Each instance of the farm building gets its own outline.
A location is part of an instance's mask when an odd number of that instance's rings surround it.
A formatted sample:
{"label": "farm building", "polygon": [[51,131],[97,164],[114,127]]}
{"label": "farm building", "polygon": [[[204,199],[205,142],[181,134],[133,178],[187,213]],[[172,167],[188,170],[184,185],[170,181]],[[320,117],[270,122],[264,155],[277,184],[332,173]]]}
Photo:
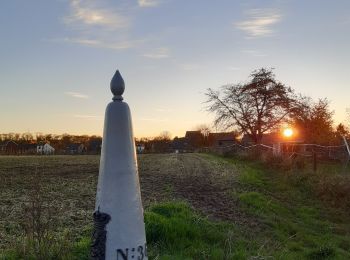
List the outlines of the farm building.
{"label": "farm building", "polygon": [[66,147],[65,152],[67,154],[85,154],[87,150],[86,146],[82,143],[73,143]]}
{"label": "farm building", "polygon": [[37,154],[47,155],[51,155],[55,153],[55,148],[50,145],[51,144],[46,143],[42,143],[37,145]]}
{"label": "farm building", "polygon": [[227,146],[233,145],[233,144],[237,143],[236,137],[235,133],[231,132],[223,132],[219,133],[209,133],[208,138],[208,145],[212,147]]}
{"label": "farm building", "polygon": [[233,132],[211,133],[206,137],[199,131],[186,131],[185,137],[180,137],[182,138],[175,137],[172,143],[172,150],[179,152],[186,152],[193,151],[196,149],[202,148],[208,146],[212,147],[227,146],[231,145],[237,142],[235,134]]}
{"label": "farm building", "polygon": [[27,144],[19,144],[18,149],[18,153],[21,154],[36,154],[37,152],[37,144],[35,143],[29,143]]}
{"label": "farm building", "polygon": [[186,131],[185,137],[187,141],[187,143],[190,149],[194,149],[203,146],[204,142],[204,138],[203,134],[199,131]]}
{"label": "farm building", "polygon": [[18,144],[15,142],[11,140],[8,141],[0,142],[0,154],[10,155],[14,155],[18,153]]}

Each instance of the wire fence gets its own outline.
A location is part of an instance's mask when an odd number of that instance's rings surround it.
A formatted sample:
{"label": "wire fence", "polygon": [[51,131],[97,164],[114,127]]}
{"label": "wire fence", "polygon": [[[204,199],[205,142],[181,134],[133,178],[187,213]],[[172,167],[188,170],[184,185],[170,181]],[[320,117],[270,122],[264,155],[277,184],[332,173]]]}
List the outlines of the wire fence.
{"label": "wire fence", "polygon": [[270,145],[263,144],[245,145],[237,143],[225,146],[223,146],[208,148],[211,151],[222,154],[262,154],[269,155],[277,157],[289,158],[302,157],[311,157],[315,159],[322,160],[329,160],[346,161],[346,162],[350,160],[350,151],[348,142],[344,137],[344,144],[340,145],[331,145],[327,146],[316,144],[310,144],[287,142]]}

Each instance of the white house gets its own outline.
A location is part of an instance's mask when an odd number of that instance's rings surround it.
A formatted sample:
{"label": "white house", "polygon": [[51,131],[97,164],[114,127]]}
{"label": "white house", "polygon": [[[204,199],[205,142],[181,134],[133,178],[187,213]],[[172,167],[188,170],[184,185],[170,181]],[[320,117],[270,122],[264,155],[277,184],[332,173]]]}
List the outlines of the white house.
{"label": "white house", "polygon": [[37,153],[39,154],[50,155],[54,154],[55,150],[50,144],[46,143],[44,144],[38,144],[37,147]]}

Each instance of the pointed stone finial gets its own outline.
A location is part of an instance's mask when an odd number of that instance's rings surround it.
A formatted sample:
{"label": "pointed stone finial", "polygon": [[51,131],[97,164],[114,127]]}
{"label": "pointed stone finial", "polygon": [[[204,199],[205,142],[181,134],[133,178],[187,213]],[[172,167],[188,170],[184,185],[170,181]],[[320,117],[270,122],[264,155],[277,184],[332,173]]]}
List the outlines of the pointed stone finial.
{"label": "pointed stone finial", "polygon": [[113,94],[114,95],[113,100],[116,101],[116,100],[121,101],[123,100],[122,94],[124,93],[125,88],[125,84],[123,79],[119,71],[120,70],[117,70],[112,79],[110,85],[111,91]]}

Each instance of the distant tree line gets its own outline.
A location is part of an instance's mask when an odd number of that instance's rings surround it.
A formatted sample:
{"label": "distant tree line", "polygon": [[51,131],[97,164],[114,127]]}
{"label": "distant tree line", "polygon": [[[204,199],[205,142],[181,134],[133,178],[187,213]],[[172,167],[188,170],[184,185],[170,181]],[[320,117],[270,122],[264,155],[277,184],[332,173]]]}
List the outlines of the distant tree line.
{"label": "distant tree line", "polygon": [[[0,144],[8,141],[12,141],[21,146],[32,144],[48,143],[55,148],[57,154],[64,153],[64,154],[68,153],[71,148],[72,144],[81,144],[85,147],[86,151],[85,153],[89,153],[92,148],[90,147],[98,145],[101,149],[102,140],[102,136],[92,135],[80,135],[62,134],[58,135],[54,134],[31,133],[27,132],[25,133],[6,133],[0,134]],[[184,137],[180,138],[176,137],[172,139],[170,132],[166,131],[161,132],[160,134],[154,137],[149,137],[135,138],[135,143],[137,147],[142,147],[142,152],[151,153],[160,153],[173,152],[174,150],[173,144],[175,140],[181,139],[182,141],[180,150],[184,150],[185,146],[188,151],[196,149],[207,145],[207,138],[209,127],[204,130],[205,126],[203,124],[201,130],[199,126],[195,131],[197,135],[195,139],[186,140],[187,146],[184,141]],[[92,150],[96,150],[95,146]]]}
{"label": "distant tree line", "polygon": [[98,142],[98,143],[102,142],[102,137],[95,135],[80,135],[62,134],[58,135],[54,134],[47,134],[37,133],[35,134],[27,132],[25,133],[6,133],[0,134],[0,142],[10,141],[10,140],[15,142],[19,145],[27,144],[40,143],[48,143],[54,147],[57,151],[61,151],[66,149],[69,145],[78,143],[81,144],[88,148],[90,144],[94,142]]}

